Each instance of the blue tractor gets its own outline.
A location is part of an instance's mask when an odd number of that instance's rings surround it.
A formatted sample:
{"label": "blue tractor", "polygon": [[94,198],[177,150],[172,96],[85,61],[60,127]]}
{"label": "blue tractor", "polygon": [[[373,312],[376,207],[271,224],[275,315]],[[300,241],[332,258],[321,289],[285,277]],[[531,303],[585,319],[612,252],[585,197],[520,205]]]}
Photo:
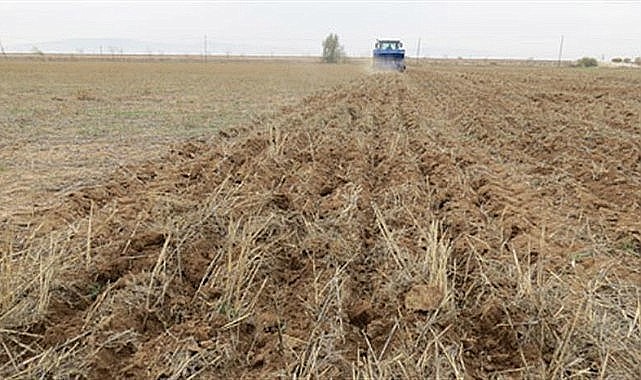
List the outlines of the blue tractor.
{"label": "blue tractor", "polygon": [[406,67],[404,59],[405,55],[405,51],[403,48],[403,44],[398,40],[377,40],[373,52],[374,68],[382,70],[395,70],[401,72],[405,71]]}

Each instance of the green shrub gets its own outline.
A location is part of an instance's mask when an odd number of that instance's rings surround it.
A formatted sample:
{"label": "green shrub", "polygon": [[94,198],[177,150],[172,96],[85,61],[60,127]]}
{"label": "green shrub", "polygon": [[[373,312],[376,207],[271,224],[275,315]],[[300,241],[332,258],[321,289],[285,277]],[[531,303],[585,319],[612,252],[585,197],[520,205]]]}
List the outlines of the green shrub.
{"label": "green shrub", "polygon": [[620,63],[624,60],[623,59],[619,57],[614,57],[616,58],[612,58],[611,61],[611,62],[616,63]]}
{"label": "green shrub", "polygon": [[584,57],[580,59],[579,59],[576,64],[577,67],[594,67],[598,66],[598,62],[595,58],[589,57]]}

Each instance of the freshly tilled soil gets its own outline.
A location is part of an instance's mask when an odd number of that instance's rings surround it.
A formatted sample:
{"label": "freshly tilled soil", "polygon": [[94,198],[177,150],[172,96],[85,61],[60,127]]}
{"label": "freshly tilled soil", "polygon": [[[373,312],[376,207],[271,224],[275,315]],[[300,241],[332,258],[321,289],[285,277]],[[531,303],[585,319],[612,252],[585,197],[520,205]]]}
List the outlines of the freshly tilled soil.
{"label": "freshly tilled soil", "polygon": [[639,324],[641,249],[641,139],[639,79],[625,83],[588,74],[564,78],[563,71],[541,70],[540,76],[526,70],[416,68],[404,74],[374,74],[311,96],[271,117],[171,148],[162,161],[124,168],[99,185],[70,193],[63,205],[39,216],[44,222],[36,234],[44,245],[54,237],[63,254],[51,258],[58,268],[51,278],[51,294],[43,314],[28,321],[5,317],[7,328],[26,333],[3,340],[2,371],[7,375],[102,378],[349,378],[486,378],[635,377],[641,368],[641,328]]}

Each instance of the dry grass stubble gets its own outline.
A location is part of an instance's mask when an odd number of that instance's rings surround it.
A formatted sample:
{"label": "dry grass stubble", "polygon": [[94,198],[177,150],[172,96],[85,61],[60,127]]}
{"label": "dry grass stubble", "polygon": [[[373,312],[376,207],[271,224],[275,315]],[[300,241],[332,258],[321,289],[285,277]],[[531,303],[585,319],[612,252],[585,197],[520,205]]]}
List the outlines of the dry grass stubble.
{"label": "dry grass stubble", "polygon": [[[174,378],[219,377],[357,378],[572,377],[633,378],[641,364],[641,339],[638,256],[615,250],[604,252],[603,240],[614,239],[614,230],[595,213],[569,220],[572,208],[588,207],[577,200],[550,207],[553,198],[528,185],[532,175],[523,161],[507,161],[493,154],[486,141],[451,123],[441,95],[461,96],[430,74],[420,73],[415,76],[372,75],[325,94],[314,95],[276,117],[259,121],[247,130],[176,146],[163,162],[123,169],[103,184],[73,192],[65,205],[40,217],[47,222],[31,236],[11,244],[2,260],[2,289],[12,289],[2,303],[3,374],[16,378],[50,376]],[[561,234],[571,231],[593,255],[591,260],[569,260],[572,247]],[[9,274],[16,268],[33,281],[15,279]],[[600,221],[604,224],[596,231],[585,227]],[[25,321],[26,310],[41,311]],[[570,178],[568,184],[579,188],[578,180]]]}

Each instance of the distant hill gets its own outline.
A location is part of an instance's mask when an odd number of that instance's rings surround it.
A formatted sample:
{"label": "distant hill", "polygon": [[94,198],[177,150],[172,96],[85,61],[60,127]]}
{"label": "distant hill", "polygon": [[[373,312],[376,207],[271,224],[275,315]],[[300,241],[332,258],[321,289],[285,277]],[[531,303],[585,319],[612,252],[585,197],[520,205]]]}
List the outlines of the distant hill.
{"label": "distant hill", "polygon": [[[4,45],[6,52],[25,53],[39,51],[44,53],[79,54],[101,54],[105,55],[116,54],[202,54],[204,49],[201,41],[196,42],[192,39],[183,43],[171,43],[155,42],[132,39],[102,38],[76,38],[62,40]],[[272,41],[264,44],[259,41],[253,42],[239,42],[235,43],[212,39],[211,39],[208,48],[208,54],[213,55],[231,54],[236,55],[294,55],[309,56],[318,54],[316,47],[312,46],[304,48],[290,46],[286,43],[277,44]],[[474,49],[465,49],[437,43],[424,43],[422,49],[422,56],[436,58],[454,58],[458,57],[471,58],[501,57],[489,51]],[[370,45],[353,52],[348,52],[348,56],[371,57]],[[407,57],[413,57],[414,47],[407,46]]]}
{"label": "distant hill", "polygon": [[[39,51],[45,53],[82,54],[127,54],[203,54],[203,42],[194,42],[193,39],[184,43],[170,43],[154,42],[131,39],[93,38],[78,38],[41,42],[4,45],[6,52],[21,53]],[[208,54],[213,55],[233,54],[238,55],[306,55],[315,54],[315,48],[300,51],[290,46],[280,46],[264,45],[260,43],[234,43],[211,39],[208,48]]]}
{"label": "distant hill", "polygon": [[81,39],[69,39],[54,41],[50,41],[27,44],[9,45],[4,48],[9,52],[27,52],[40,51],[46,53],[58,53],[99,54],[99,53],[108,54],[198,54],[202,53],[202,45],[190,44],[159,43],[130,39],[98,39],[85,38]]}

